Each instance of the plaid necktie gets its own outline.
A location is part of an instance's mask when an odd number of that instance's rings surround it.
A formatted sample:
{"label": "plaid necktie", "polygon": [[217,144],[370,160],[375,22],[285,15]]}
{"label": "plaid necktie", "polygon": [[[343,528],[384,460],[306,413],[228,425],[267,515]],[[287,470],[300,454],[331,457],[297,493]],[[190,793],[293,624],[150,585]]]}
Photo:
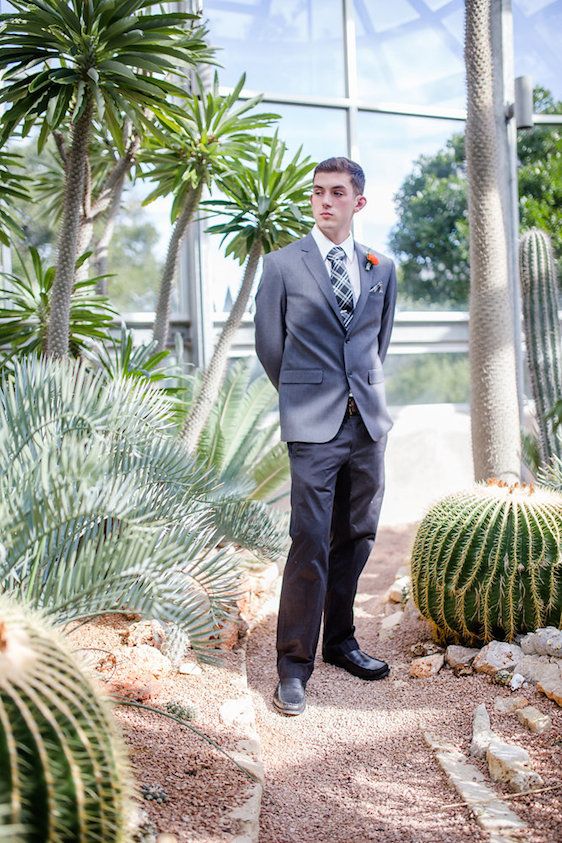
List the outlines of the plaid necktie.
{"label": "plaid necktie", "polygon": [[327,255],[327,259],[331,265],[331,280],[335,295],[345,327],[347,328],[353,317],[353,293],[349,276],[346,266],[346,254],[343,248],[339,246],[334,246]]}

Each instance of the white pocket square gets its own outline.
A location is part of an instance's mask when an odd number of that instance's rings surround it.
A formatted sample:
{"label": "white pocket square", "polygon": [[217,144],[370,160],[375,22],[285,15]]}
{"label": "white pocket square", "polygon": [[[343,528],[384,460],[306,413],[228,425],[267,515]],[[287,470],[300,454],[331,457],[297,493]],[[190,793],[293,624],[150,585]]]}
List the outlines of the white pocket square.
{"label": "white pocket square", "polygon": [[376,285],[374,285],[369,289],[369,293],[377,293],[382,292],[382,282],[379,281]]}

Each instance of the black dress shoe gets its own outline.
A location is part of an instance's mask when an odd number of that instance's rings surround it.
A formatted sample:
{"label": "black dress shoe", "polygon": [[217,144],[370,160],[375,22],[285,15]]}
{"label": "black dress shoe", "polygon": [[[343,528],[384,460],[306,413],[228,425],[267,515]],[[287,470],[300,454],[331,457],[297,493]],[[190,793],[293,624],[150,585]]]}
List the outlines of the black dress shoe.
{"label": "black dress shoe", "polygon": [[344,655],[340,654],[333,655],[326,653],[323,655],[324,661],[328,663],[342,668],[353,675],[366,680],[374,680],[384,678],[390,671],[389,665],[384,661],[371,657],[359,649],[356,649]]}
{"label": "black dress shoe", "polygon": [[288,716],[298,715],[304,712],[306,706],[305,695],[305,686],[302,680],[297,678],[288,678],[280,681],[275,691],[273,699],[274,705],[279,712]]}

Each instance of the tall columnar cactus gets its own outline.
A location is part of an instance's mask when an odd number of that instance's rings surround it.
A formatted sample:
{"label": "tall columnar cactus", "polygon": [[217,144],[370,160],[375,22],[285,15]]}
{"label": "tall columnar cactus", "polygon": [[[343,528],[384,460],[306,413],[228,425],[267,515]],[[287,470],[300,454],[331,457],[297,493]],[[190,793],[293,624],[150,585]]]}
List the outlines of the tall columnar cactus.
{"label": "tall columnar cactus", "polygon": [[562,345],[560,327],[558,318],[557,283],[555,264],[550,239],[546,233],[538,229],[531,229],[522,235],[519,248],[520,271],[527,354],[532,389],[539,431],[539,439],[542,462],[548,463],[554,455],[562,458],[562,440],[555,432],[548,415],[558,400],[562,399]]}
{"label": "tall columnar cactus", "polygon": [[0,805],[7,806],[0,814],[0,826],[23,826],[22,840],[38,843],[49,841],[56,843],[115,843],[126,840],[129,776],[124,754],[109,711],[91,682],[82,672],[59,634],[51,630],[42,617],[0,597]]}
{"label": "tall columnar cactus", "polygon": [[413,599],[420,612],[431,624],[437,640],[476,644],[496,638],[511,640],[519,633],[550,625],[562,628],[562,494],[550,489],[519,484],[509,486],[501,481],[490,481],[445,498],[433,506],[422,521],[416,536],[412,553],[412,575]]}
{"label": "tall columnar cactus", "polygon": [[499,107],[503,99],[493,94],[499,83],[498,77],[494,75],[492,14],[497,7],[488,0],[465,0],[466,40],[465,54],[467,85],[467,118],[465,138],[468,184],[470,267],[470,330],[469,349],[471,376],[471,416],[472,444],[475,479],[481,482],[492,475],[512,482],[520,477],[520,430],[517,391],[512,297],[509,284],[506,224],[502,199],[502,134],[505,130],[505,119]]}

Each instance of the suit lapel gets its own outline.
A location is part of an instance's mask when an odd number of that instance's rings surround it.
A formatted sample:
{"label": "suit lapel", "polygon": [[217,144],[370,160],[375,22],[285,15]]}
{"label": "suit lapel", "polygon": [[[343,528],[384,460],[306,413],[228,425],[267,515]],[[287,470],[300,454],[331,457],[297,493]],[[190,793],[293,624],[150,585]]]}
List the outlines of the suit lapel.
{"label": "suit lapel", "polygon": [[327,301],[337,317],[343,329],[345,328],[341,314],[335,295],[332,284],[325,265],[315,241],[310,233],[303,238],[301,245],[303,256],[303,260],[308,270],[312,275],[316,281]]}
{"label": "suit lapel", "polygon": [[367,253],[363,247],[355,243],[355,249],[359,267],[360,279],[360,296],[355,307],[353,318],[349,327],[350,333],[354,329],[364,308],[368,298],[370,289],[380,281],[381,268],[380,264],[373,266],[368,271],[366,268],[366,255]]}

